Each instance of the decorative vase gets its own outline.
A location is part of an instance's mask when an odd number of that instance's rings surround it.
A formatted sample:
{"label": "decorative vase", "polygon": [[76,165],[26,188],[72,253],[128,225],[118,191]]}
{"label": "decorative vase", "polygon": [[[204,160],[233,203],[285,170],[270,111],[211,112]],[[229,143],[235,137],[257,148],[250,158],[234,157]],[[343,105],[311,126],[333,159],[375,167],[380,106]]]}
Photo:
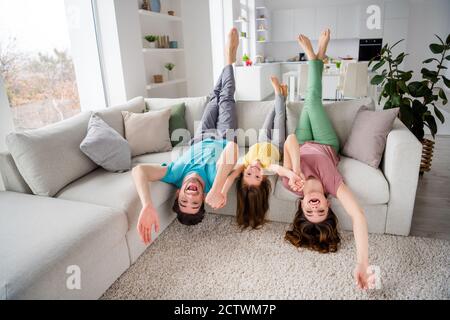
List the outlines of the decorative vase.
{"label": "decorative vase", "polygon": [[149,42],[148,45],[149,48],[156,48],[156,42]]}
{"label": "decorative vase", "polygon": [[143,0],[143,3],[141,8],[144,10],[150,10],[149,4],[148,0]]}
{"label": "decorative vase", "polygon": [[168,81],[174,80],[173,79],[173,71],[167,70],[167,77]]}
{"label": "decorative vase", "polygon": [[433,154],[434,150],[434,146],[435,142],[431,140],[427,139],[424,138],[421,142],[423,147],[422,151],[422,155],[420,167],[420,173],[421,175],[425,173],[426,172],[430,171],[431,167]]}
{"label": "decorative vase", "polygon": [[152,10],[150,11],[157,12],[159,13],[161,10],[161,5],[160,0],[151,0],[150,8]]}

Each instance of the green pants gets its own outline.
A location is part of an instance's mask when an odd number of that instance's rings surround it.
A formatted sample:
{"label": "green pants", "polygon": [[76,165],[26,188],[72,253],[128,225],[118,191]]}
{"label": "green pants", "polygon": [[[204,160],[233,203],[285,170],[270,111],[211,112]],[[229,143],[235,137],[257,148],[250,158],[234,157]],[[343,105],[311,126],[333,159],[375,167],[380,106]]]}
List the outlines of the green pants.
{"label": "green pants", "polygon": [[318,143],[332,146],[338,154],[340,147],[339,140],[335,132],[322,103],[322,82],[323,62],[320,60],[313,60],[308,62],[308,80],[307,91],[302,112],[295,132],[298,141],[301,143],[308,141],[313,141]]}

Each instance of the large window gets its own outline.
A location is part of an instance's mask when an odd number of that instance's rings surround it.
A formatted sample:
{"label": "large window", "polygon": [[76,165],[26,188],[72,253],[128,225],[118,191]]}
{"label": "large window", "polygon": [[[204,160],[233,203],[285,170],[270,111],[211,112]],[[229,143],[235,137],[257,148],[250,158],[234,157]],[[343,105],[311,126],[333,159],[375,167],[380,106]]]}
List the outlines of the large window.
{"label": "large window", "polygon": [[80,112],[80,102],[71,51],[65,4],[64,0],[22,0],[18,1],[8,0],[0,0],[0,72],[4,80],[16,130],[36,128],[68,118]]}

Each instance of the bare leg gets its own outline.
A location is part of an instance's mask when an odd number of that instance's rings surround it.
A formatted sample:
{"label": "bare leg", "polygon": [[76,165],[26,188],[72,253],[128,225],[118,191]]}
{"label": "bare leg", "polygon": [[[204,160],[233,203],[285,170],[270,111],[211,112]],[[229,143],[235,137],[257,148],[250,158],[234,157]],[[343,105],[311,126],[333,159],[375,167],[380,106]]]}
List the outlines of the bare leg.
{"label": "bare leg", "polygon": [[330,29],[325,29],[321,34],[318,42],[319,44],[317,56],[317,59],[322,60],[325,58],[326,54],[327,46],[329,42],[330,38]]}

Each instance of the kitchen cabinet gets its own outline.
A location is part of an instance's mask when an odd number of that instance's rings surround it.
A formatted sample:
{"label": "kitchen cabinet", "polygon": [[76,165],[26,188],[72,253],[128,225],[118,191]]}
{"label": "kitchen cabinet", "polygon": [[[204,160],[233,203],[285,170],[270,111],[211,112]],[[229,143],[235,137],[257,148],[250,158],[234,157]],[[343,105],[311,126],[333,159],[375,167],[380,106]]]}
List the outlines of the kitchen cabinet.
{"label": "kitchen cabinet", "polygon": [[315,29],[316,9],[314,8],[302,8],[293,10],[293,24],[294,30],[293,32],[296,39],[299,34],[303,34],[311,36],[315,33]]}
{"label": "kitchen cabinet", "polygon": [[294,21],[293,17],[294,10],[277,10],[272,12],[272,41],[295,41],[294,30]]}
{"label": "kitchen cabinet", "polygon": [[337,13],[336,15],[337,7],[335,6],[329,6],[325,7],[318,7],[316,8],[317,12],[315,22],[315,30],[312,35],[312,39],[318,39],[318,38],[320,34],[325,28],[329,28],[331,31],[336,30],[337,22]]}
{"label": "kitchen cabinet", "polygon": [[274,93],[270,78],[273,75],[277,76],[280,80],[281,76],[280,71],[280,63],[264,63],[247,67],[243,66],[239,66],[235,68],[236,91],[235,96],[236,100],[243,101],[262,101]]}
{"label": "kitchen cabinet", "polygon": [[339,6],[337,10],[337,28],[335,38],[338,39],[344,39],[359,38],[359,30],[358,26],[360,25],[360,7],[356,4],[354,5],[349,5]]}

